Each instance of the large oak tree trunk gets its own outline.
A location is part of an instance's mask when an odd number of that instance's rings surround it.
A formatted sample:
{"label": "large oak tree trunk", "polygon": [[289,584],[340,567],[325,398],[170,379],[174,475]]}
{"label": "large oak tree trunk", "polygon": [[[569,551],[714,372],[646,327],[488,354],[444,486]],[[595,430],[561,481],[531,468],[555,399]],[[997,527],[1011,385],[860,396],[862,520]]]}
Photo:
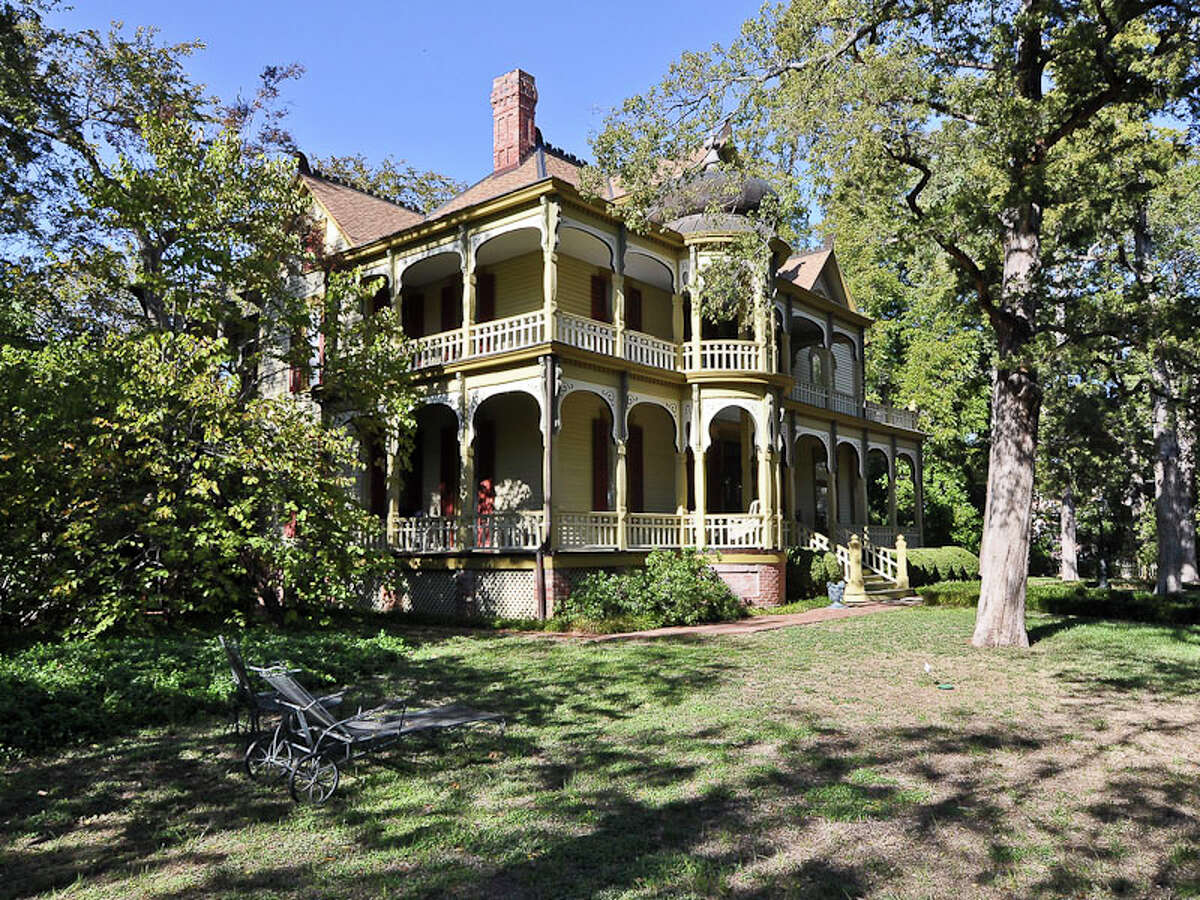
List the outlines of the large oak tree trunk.
{"label": "large oak tree trunk", "polygon": [[1078,580],[1076,514],[1075,500],[1072,489],[1068,486],[1063,492],[1060,508],[1060,579],[1064,581],[1073,581]]}
{"label": "large oak tree trunk", "polygon": [[1157,594],[1180,592],[1183,583],[1184,529],[1192,526],[1188,519],[1190,509],[1180,461],[1180,449],[1176,428],[1175,401],[1171,393],[1171,379],[1164,360],[1156,355],[1152,365],[1152,405],[1157,545]]}
{"label": "large oak tree trunk", "polygon": [[1185,585],[1200,583],[1200,567],[1197,560],[1195,517],[1195,432],[1192,419],[1186,405],[1177,410],[1178,416],[1177,438],[1180,446],[1180,458],[1181,476],[1186,499],[1185,518],[1181,525],[1181,548],[1182,552],[1181,579]]}
{"label": "large oak tree trunk", "polygon": [[1040,209],[1032,203],[1005,212],[1004,264],[1002,308],[996,319],[1000,363],[994,374],[991,414],[992,424],[987,491],[980,556],[981,590],[972,644],[977,647],[1029,646],[1025,625],[1025,600],[1035,475],[1035,452],[1042,394],[1033,366],[1024,358],[1024,352],[1033,335],[1040,261]]}

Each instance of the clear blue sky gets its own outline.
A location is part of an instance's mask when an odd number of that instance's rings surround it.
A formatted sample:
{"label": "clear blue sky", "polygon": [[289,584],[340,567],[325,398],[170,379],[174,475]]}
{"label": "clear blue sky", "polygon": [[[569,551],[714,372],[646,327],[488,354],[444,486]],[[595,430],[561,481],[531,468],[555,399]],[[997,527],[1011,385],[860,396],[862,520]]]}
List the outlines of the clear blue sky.
{"label": "clear blue sky", "polygon": [[309,156],[362,152],[374,160],[391,153],[412,163],[472,183],[491,169],[491,113],[488,99],[493,77],[519,66],[535,76],[539,93],[536,120],[547,141],[583,157],[591,157],[587,138],[599,128],[605,110],[656,82],[682,51],[731,41],[743,21],[758,12],[757,0],[699,0],[687,3],[622,0],[607,2],[426,2],[366,0],[315,3],[308,0],[169,0],[111,0],[99,3],[77,0],[77,8],[56,14],[51,21],[73,28],[106,28],[110,20],[158,27],[165,41],[203,40],[207,47],[188,64],[195,78],[223,97],[252,90],[263,65],[301,62],[307,73],[287,90],[291,130]]}

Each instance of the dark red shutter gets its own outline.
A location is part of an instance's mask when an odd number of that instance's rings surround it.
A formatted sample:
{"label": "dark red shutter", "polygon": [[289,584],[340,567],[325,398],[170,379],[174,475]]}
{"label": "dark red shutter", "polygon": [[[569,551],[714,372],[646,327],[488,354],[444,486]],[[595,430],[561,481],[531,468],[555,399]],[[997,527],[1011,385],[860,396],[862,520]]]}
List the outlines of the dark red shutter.
{"label": "dark red shutter", "polygon": [[495,319],[496,285],[494,273],[482,272],[477,275],[476,322],[486,322]]}
{"label": "dark red shutter", "polygon": [[441,331],[444,332],[453,330],[459,327],[461,320],[462,298],[461,289],[456,290],[456,286],[453,283],[442,288],[441,295]]}
{"label": "dark red shutter", "polygon": [[307,341],[303,330],[298,330],[291,335],[289,353],[295,356],[303,345],[305,349],[303,361],[295,361],[290,364],[289,377],[289,388],[292,393],[300,392],[308,387],[304,366],[307,362],[311,351],[307,349]]}
{"label": "dark red shutter", "polygon": [[371,310],[372,314],[377,313],[384,309],[390,308],[391,304],[389,287],[385,284],[374,295],[372,299],[372,306]]}
{"label": "dark red shutter", "polygon": [[609,427],[604,417],[593,419],[593,455],[593,511],[608,511],[609,478]]}
{"label": "dark red shutter", "polygon": [[424,296],[418,293],[405,297],[402,302],[402,323],[405,334],[411,338],[418,338],[425,335],[424,322]]}
{"label": "dark red shutter", "polygon": [[425,432],[419,428],[414,435],[409,471],[404,474],[403,511],[408,514],[416,514],[424,512],[422,501],[423,457],[425,442]]}
{"label": "dark red shutter", "polygon": [[628,482],[628,507],[630,512],[644,512],[644,451],[643,430],[641,426],[630,425],[626,451],[626,466]]}
{"label": "dark red shutter", "polygon": [[626,306],[625,323],[627,328],[638,331],[642,331],[642,292],[636,288],[630,288],[626,294]]}
{"label": "dark red shutter", "polygon": [[459,471],[459,459],[457,437],[457,430],[455,426],[444,426],[441,431],[439,491],[441,495],[442,515],[451,516],[456,514],[457,506]]}
{"label": "dark red shutter", "polygon": [[386,520],[388,509],[386,468],[386,455],[381,443],[376,438],[370,445],[368,461],[369,507],[371,513],[380,518]]}
{"label": "dark red shutter", "polygon": [[325,364],[325,335],[323,327],[318,334],[318,363],[317,380],[318,384],[323,383],[323,375]]}
{"label": "dark red shutter", "polygon": [[496,432],[495,423],[490,421],[479,421],[476,426],[475,447],[476,476],[478,486],[477,497],[480,512],[494,512],[494,506],[496,479]]}
{"label": "dark red shutter", "polygon": [[608,300],[609,290],[609,279],[602,275],[592,275],[591,280],[591,318],[600,321],[609,322]]}

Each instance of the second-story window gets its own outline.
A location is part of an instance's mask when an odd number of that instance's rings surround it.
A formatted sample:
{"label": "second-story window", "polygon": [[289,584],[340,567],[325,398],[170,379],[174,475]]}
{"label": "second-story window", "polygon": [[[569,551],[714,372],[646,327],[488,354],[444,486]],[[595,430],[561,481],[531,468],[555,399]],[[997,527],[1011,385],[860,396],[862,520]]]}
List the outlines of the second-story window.
{"label": "second-story window", "polygon": [[476,284],[476,322],[487,322],[496,318],[496,281],[494,273],[488,272],[478,272]]}
{"label": "second-story window", "polygon": [[596,274],[591,277],[591,318],[602,322],[611,322],[611,282],[607,274]]}
{"label": "second-story window", "polygon": [[642,310],[643,302],[641,289],[632,287],[627,290],[625,298],[625,324],[628,329],[639,331],[643,331],[642,318]]}

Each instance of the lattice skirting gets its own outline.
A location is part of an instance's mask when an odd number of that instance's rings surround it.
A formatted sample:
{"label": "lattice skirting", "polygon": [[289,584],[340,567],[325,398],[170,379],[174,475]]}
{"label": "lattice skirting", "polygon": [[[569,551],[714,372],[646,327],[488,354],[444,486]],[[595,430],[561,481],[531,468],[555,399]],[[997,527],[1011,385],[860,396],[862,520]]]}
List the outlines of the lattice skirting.
{"label": "lattice skirting", "polygon": [[427,571],[402,573],[392,595],[377,591],[376,607],[400,611],[459,617],[474,617],[535,618],[537,614],[535,591],[535,573],[531,570],[483,570]]}

